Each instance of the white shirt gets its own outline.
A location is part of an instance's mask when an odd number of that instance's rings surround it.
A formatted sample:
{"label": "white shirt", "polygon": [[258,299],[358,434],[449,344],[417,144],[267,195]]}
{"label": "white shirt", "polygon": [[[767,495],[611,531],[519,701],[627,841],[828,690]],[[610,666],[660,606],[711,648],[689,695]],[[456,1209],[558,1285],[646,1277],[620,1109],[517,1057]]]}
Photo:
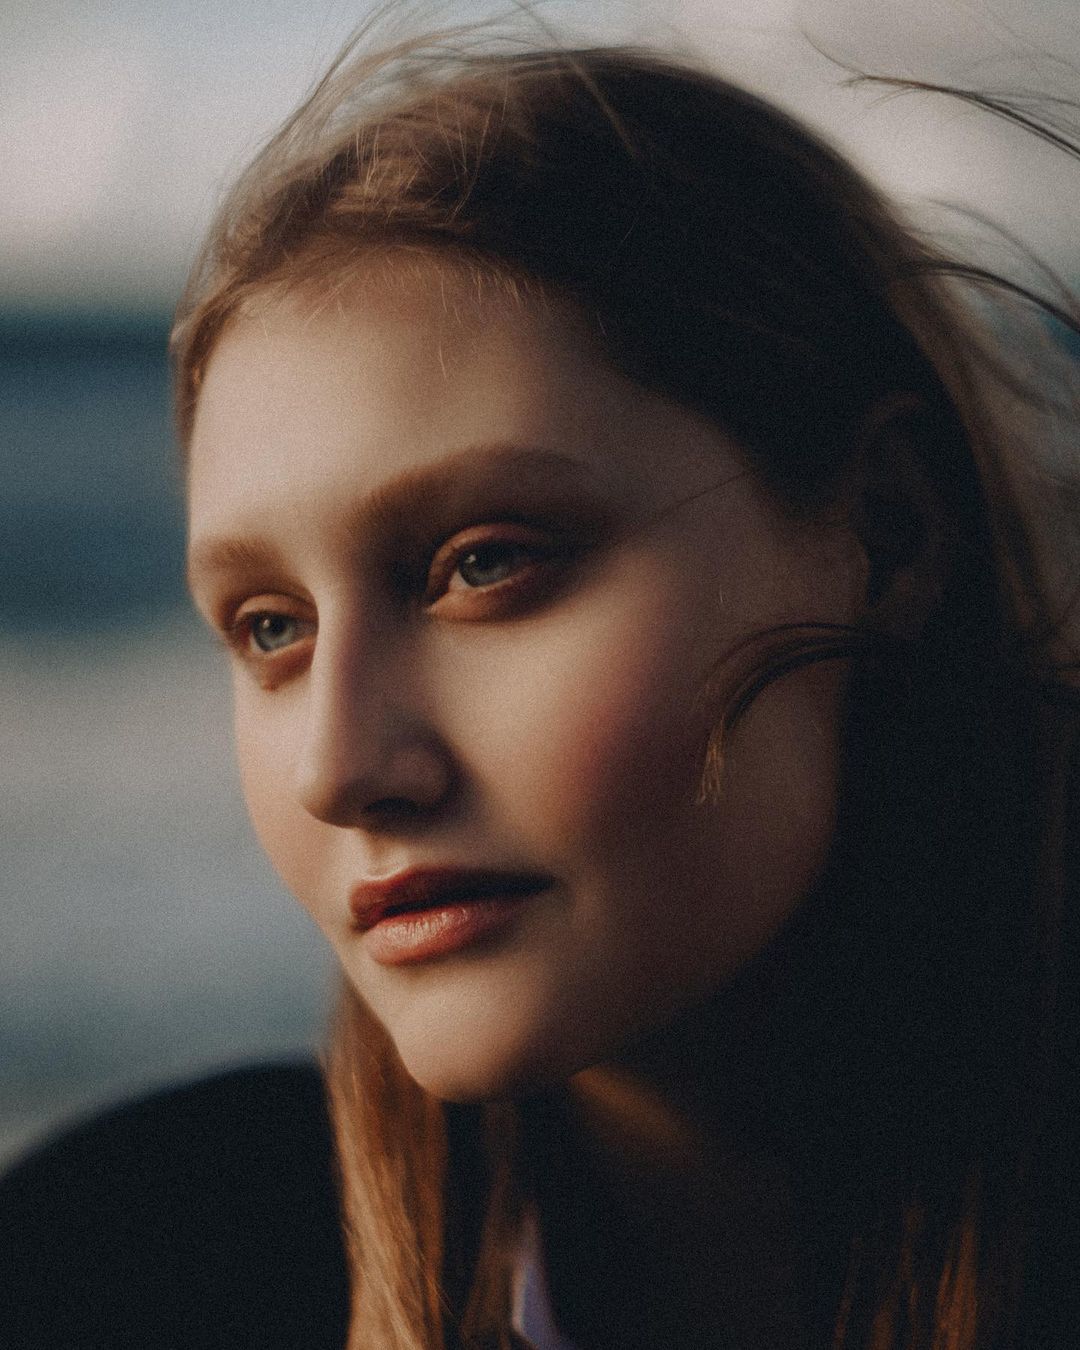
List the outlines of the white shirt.
{"label": "white shirt", "polygon": [[513,1279],[512,1326],[535,1350],[575,1350],[574,1346],[559,1331],[555,1323],[539,1239],[538,1223],[535,1209],[531,1208],[525,1214],[516,1260]]}

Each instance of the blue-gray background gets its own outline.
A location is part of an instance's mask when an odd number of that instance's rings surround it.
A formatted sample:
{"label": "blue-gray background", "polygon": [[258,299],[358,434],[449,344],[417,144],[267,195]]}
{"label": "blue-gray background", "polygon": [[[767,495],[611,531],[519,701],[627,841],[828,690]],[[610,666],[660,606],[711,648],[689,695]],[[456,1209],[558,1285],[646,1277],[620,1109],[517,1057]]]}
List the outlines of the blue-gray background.
{"label": "blue-gray background", "polygon": [[[167,404],[166,330],[185,270],[222,184],[305,87],[366,8],[360,4],[226,0],[177,6],[153,0],[7,0],[0,15],[0,564],[0,1162],[45,1128],[118,1095],[227,1062],[315,1045],[333,980],[318,938],[261,859],[241,810],[231,758],[225,669],[190,613],[181,589],[182,515]],[[779,99],[829,131],[922,222],[1022,269],[1007,244],[990,244],[975,225],[926,205],[937,197],[970,204],[1002,221],[1069,276],[1080,274],[1073,232],[1080,180],[1054,153],[982,116],[932,98],[880,104],[871,92],[842,88],[842,74],[806,38],[865,68],[993,87],[1079,92],[1080,16],[1073,0],[943,5],[921,0],[674,0],[660,25],[646,4],[549,3],[539,13],[554,23],[571,13],[585,36],[653,38],[701,52],[719,68]],[[506,5],[395,5],[398,14],[461,20]]]}

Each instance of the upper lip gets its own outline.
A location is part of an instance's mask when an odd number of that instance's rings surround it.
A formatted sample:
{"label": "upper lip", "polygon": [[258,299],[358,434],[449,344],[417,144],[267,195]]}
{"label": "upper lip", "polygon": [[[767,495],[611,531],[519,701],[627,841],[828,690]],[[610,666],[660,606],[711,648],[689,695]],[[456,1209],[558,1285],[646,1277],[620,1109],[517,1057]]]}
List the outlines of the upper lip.
{"label": "upper lip", "polygon": [[383,878],[367,880],[354,887],[349,896],[349,907],[355,924],[361,931],[372,927],[392,910],[433,906],[485,895],[527,894],[551,884],[550,879],[535,873],[500,871],[489,869],[466,869],[454,867],[410,868]]}

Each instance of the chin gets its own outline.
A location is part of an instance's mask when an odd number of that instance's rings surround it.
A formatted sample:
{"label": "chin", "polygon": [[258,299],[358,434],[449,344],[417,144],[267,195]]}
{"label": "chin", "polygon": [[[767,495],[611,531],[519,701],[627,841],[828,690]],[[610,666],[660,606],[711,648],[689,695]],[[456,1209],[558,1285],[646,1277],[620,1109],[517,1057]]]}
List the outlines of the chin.
{"label": "chin", "polygon": [[532,1057],[513,1046],[496,1047],[459,1044],[451,1048],[444,1045],[416,1045],[394,1038],[398,1053],[408,1074],[425,1092],[441,1100],[463,1104],[504,1099],[527,1093],[563,1076],[541,1068]]}
{"label": "chin", "polygon": [[567,1044],[564,1028],[548,1025],[542,1019],[534,1025],[509,1017],[500,1018],[418,1019],[385,1026],[407,1073],[425,1092],[442,1100],[464,1104],[508,1099],[552,1087],[595,1061],[596,1056],[583,1046]]}
{"label": "chin", "polygon": [[597,1029],[600,1018],[584,1014],[572,983],[546,961],[503,960],[452,964],[382,977],[382,973],[364,969],[347,972],[357,993],[392,1044],[405,1071],[422,1090],[440,1100],[465,1104],[523,1095],[561,1081],[595,1058],[593,1037],[583,1044],[582,1028]]}

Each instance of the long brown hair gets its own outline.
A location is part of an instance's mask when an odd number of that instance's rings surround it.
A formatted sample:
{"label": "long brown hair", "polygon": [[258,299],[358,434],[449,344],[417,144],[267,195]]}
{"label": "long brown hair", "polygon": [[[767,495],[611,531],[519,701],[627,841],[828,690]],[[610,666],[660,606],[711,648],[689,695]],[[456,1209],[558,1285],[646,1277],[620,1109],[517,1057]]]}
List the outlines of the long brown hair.
{"label": "long brown hair", "polygon": [[[777,1099],[784,1103],[777,1145],[805,1180],[799,1201],[829,1235],[806,1314],[806,1342],[860,1350],[980,1350],[1016,1344],[1022,1320],[1040,1326],[1038,1229],[1045,1224],[1059,1060],[1068,1053],[1059,988],[1064,895],[1064,722],[1046,710],[1069,705],[1044,555],[1013,480],[1019,390],[954,279],[965,270],[915,235],[845,161],[786,114],[700,68],[638,49],[543,50],[494,55],[435,35],[376,55],[344,57],[256,160],[225,204],[194,274],[174,332],[179,427],[186,437],[207,362],[223,329],[250,299],[294,287],[329,294],[361,274],[373,251],[393,259],[432,254],[521,293],[568,296],[579,304],[612,361],[636,381],[710,417],[742,445],[753,469],[792,513],[828,513],[861,471],[868,477],[856,521],[881,586],[914,546],[919,526],[889,494],[888,437],[869,455],[864,427],[881,408],[942,512],[945,558],[940,599],[917,637],[900,640],[870,623],[849,631],[802,628],[755,636],[718,666],[729,686],[728,727],[765,683],[815,659],[850,662],[838,828],[827,873],[783,936],[786,979],[772,1018]],[[598,1071],[530,1103],[455,1106],[431,1100],[406,1075],[387,1036],[354,993],[344,992],[328,1058],[354,1294],[350,1346],[398,1350],[509,1346],[513,1250],[525,1199],[537,1190],[593,1193],[589,1141],[619,1130],[659,1148],[665,1124],[646,1101]],[[550,1275],[566,1330],[585,1347],[659,1345],[657,1327],[611,1329],[592,1303],[574,1298],[573,1263],[590,1245],[571,1212]],[[594,1282],[616,1288],[619,1271],[594,1267]],[[722,772],[719,732],[708,772]]]}

